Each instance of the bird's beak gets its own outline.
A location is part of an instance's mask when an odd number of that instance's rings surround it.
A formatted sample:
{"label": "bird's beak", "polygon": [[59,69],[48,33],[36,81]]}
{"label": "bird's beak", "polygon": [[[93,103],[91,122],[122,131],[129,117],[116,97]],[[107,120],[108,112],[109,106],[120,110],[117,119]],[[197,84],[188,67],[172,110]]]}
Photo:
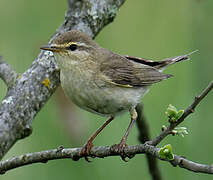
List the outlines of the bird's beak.
{"label": "bird's beak", "polygon": [[44,45],[46,46],[41,46],[40,49],[54,52],[59,52],[61,49],[55,46],[49,45]]}

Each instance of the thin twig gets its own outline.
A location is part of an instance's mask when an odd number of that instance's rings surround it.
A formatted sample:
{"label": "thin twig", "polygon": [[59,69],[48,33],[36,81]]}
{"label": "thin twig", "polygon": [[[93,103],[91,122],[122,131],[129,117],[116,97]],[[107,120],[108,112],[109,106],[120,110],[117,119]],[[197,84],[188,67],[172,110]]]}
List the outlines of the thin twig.
{"label": "thin twig", "polygon": [[[148,124],[143,112],[143,106],[142,104],[138,104],[136,108],[136,109],[138,116],[136,123],[137,121],[137,125],[139,132],[138,140],[139,138],[139,140],[142,144],[150,140],[150,133]],[[150,174],[151,174],[153,180],[161,180],[162,178],[162,177],[158,164],[157,158],[149,154],[146,154],[147,161]]]}
{"label": "thin twig", "polygon": [[[19,167],[35,163],[46,163],[50,160],[63,159],[72,159],[76,161],[84,157],[79,155],[81,150],[81,148],[75,148],[65,149],[61,147],[57,148],[59,149],[55,149],[38,152],[31,153],[12,158],[8,160],[0,162],[0,173],[3,174],[8,171]],[[213,174],[213,166],[196,163],[188,160],[180,156],[174,155],[174,160],[170,161],[166,159],[161,159],[158,154],[159,148],[146,144],[141,144],[143,145],[129,146],[125,148],[125,153],[129,155],[129,156],[133,156],[137,154],[142,154],[147,153],[153,156],[162,160],[171,162],[173,166],[178,166],[182,168],[186,169],[190,171],[204,173]],[[90,156],[94,158],[96,157],[101,158],[113,156],[120,156],[119,152],[112,151],[112,146],[102,146],[98,147],[94,147],[92,148]]]}
{"label": "thin twig", "polygon": [[190,171],[197,172],[195,173],[200,173],[213,174],[213,165],[211,164],[212,165],[207,165],[198,163],[188,160],[187,159],[180,156],[174,155],[174,160],[173,160],[170,162],[174,167],[179,166],[179,167],[184,168]]}
{"label": "thin twig", "polygon": [[18,76],[18,75],[3,59],[1,55],[0,57],[0,78],[4,81],[8,88],[11,88],[14,84]]}
{"label": "thin twig", "polygon": [[199,96],[195,97],[195,98],[192,104],[185,110],[183,115],[175,122],[174,123],[170,123],[169,127],[165,130],[163,131],[156,137],[150,141],[148,142],[147,143],[155,146],[161,142],[167,135],[171,134],[172,130],[185,120],[190,114],[194,112],[194,111],[197,106],[201,101],[213,88],[213,82],[212,80],[209,84],[203,91]]}

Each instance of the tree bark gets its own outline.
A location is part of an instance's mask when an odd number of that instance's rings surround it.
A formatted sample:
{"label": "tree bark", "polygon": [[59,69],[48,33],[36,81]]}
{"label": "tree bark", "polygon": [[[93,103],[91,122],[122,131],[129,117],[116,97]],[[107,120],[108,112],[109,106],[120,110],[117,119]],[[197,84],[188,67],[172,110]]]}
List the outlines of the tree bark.
{"label": "tree bark", "polygon": [[[8,74],[1,71],[0,75],[8,87],[8,91],[0,106],[0,160],[4,155],[10,149],[17,140],[22,139],[30,135],[32,131],[31,123],[34,118],[43,106],[55,91],[59,84],[59,70],[55,62],[54,56],[49,52],[41,51],[36,60],[35,59],[30,68],[25,71],[19,78],[10,67],[2,59],[0,65],[0,70],[2,70],[3,66],[6,66],[8,70]],[[65,20],[50,40],[50,41],[61,33],[74,29],[80,30],[88,34],[94,38],[103,27],[112,22],[119,8],[124,2],[126,0],[68,0],[68,9],[66,13]],[[13,82],[11,78],[10,74],[14,74]]]}

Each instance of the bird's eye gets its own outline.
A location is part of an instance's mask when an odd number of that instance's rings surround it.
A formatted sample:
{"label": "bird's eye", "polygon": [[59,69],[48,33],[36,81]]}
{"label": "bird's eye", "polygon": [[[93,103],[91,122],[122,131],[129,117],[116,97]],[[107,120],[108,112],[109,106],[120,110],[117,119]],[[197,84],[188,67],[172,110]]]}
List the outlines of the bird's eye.
{"label": "bird's eye", "polygon": [[75,44],[71,44],[69,48],[71,51],[75,51],[77,49],[77,45]]}

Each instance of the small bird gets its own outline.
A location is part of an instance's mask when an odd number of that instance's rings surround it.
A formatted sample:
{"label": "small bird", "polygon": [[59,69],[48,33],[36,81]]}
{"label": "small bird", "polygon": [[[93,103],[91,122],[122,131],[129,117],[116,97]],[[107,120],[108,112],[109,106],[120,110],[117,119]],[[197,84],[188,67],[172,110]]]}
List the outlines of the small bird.
{"label": "small bird", "polygon": [[[49,45],[40,47],[42,50],[53,51],[57,63],[60,69],[60,78],[62,87],[67,97],[74,103],[81,108],[86,110],[109,118],[88,140],[81,150],[80,155],[87,157],[90,153],[95,138],[114,118],[114,117],[123,112],[129,111],[131,118],[130,123],[126,131],[119,144],[115,145],[118,151],[122,154],[126,145],[127,137],[133,125],[137,118],[136,105],[140,103],[141,99],[148,91],[151,85],[171,77],[171,75],[165,74],[162,73],[163,69],[169,65],[185,60],[188,60],[191,53],[186,55],[166,59],[162,61],[155,61],[129,56],[119,55],[99,46],[99,45],[86,34],[77,30],[71,30],[60,35],[53,40]],[[124,160],[124,155],[121,156]]]}

